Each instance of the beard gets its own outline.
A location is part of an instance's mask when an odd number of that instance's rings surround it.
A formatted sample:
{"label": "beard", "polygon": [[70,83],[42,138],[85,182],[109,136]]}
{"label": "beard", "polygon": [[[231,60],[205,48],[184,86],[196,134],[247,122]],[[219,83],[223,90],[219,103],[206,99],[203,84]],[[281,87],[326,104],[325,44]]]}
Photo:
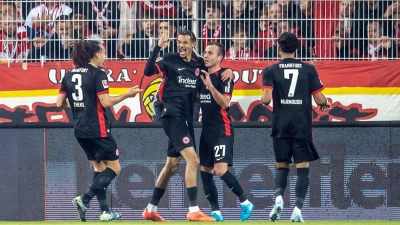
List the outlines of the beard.
{"label": "beard", "polygon": [[3,30],[4,34],[9,38],[13,38],[16,37],[16,31],[11,31]]}

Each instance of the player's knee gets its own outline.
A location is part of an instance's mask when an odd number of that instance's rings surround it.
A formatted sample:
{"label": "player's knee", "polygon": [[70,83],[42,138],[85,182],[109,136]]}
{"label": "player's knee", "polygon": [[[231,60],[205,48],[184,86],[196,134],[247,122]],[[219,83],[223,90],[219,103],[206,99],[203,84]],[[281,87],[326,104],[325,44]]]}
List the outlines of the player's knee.
{"label": "player's knee", "polygon": [[298,163],[296,164],[296,168],[309,168],[309,162],[301,162],[303,163]]}
{"label": "player's knee", "polygon": [[171,175],[175,174],[178,170],[179,168],[179,164],[175,165],[172,165],[170,168]]}
{"label": "player's knee", "polygon": [[189,165],[189,167],[197,169],[200,163],[199,159],[196,155],[196,157],[191,157],[190,160],[186,160],[187,164],[188,167]]}
{"label": "player's knee", "polygon": [[225,174],[227,170],[225,169],[215,169],[215,174],[219,177],[221,177]]}
{"label": "player's knee", "polygon": [[277,168],[285,168],[290,169],[290,167],[289,163],[285,162],[277,162],[276,164]]}

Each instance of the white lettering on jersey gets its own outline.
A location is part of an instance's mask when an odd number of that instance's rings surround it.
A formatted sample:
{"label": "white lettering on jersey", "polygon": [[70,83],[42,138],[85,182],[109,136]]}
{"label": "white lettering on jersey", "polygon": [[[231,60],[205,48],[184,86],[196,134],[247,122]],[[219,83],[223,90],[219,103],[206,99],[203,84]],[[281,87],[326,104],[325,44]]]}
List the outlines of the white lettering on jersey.
{"label": "white lettering on jersey", "polygon": [[200,103],[211,103],[211,94],[200,94]]}
{"label": "white lettering on jersey", "polygon": [[197,79],[183,78],[182,76],[178,76],[177,79],[178,79],[178,83],[183,84],[185,84],[185,87],[194,88],[196,88]]}
{"label": "white lettering on jersey", "polygon": [[229,81],[228,84],[225,88],[225,93],[230,93],[230,88],[231,90],[230,83]]}
{"label": "white lettering on jersey", "polygon": [[279,68],[285,68],[283,69],[288,68],[302,68],[302,64],[298,63],[288,63],[286,64],[279,64]]}
{"label": "white lettering on jersey", "polygon": [[281,104],[289,104],[296,105],[300,105],[302,104],[302,100],[285,99],[281,99]]}

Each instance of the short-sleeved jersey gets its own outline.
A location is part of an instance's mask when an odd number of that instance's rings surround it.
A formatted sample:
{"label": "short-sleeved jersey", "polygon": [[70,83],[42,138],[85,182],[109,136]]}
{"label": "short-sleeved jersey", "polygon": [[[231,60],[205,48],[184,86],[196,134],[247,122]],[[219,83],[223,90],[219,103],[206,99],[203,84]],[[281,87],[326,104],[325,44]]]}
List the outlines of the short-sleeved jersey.
{"label": "short-sleeved jersey", "polygon": [[201,83],[200,75],[202,69],[205,69],[204,64],[204,60],[193,54],[190,62],[185,61],[176,53],[168,53],[156,59],[156,66],[160,72],[162,72],[164,78],[159,88],[157,95],[158,99],[162,104],[164,108],[161,116],[184,116],[188,121],[192,121],[194,104],[197,93]]}
{"label": "short-sleeved jersey", "polygon": [[[208,88],[202,83],[199,93],[200,95],[200,104],[202,112],[202,135],[209,136],[231,136],[235,133],[231,122],[231,117],[229,112],[229,108],[223,108],[216,102]],[[225,96],[231,97],[233,90],[234,81],[227,81],[223,82],[221,79],[221,73],[227,69],[223,68],[210,75],[211,81],[216,90]]]}
{"label": "short-sleeved jersey", "polygon": [[74,126],[74,133],[76,137],[83,138],[94,138],[107,137],[110,132],[110,124],[105,114],[105,109],[101,104],[98,97],[100,95],[108,92],[108,83],[107,76],[105,72],[89,64],[88,66],[73,69],[63,77],[59,93],[66,94],[73,114]]}
{"label": "short-sleeved jersey", "polygon": [[323,90],[323,85],[320,80],[316,69],[311,65],[307,64],[295,59],[283,59],[278,63],[266,68],[263,73],[263,89],[268,88],[273,90],[272,94],[273,108],[272,131],[271,137],[284,138],[289,137],[303,139],[312,139],[312,94],[315,94]]}

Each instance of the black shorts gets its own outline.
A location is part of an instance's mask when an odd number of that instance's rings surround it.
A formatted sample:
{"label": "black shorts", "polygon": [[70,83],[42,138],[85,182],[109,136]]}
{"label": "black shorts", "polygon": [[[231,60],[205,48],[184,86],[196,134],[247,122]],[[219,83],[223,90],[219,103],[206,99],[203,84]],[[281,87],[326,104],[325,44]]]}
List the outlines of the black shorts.
{"label": "black shorts", "polygon": [[156,101],[153,102],[153,121],[156,122],[161,122],[161,114],[164,107],[163,107],[162,103],[156,100]]}
{"label": "black shorts", "polygon": [[200,140],[199,154],[200,158],[200,165],[207,167],[214,167],[214,164],[219,163],[227,163],[229,167],[233,165],[233,150],[234,136],[207,136],[201,135]]}
{"label": "black shorts", "polygon": [[295,163],[310,162],[319,159],[319,156],[312,140],[303,139],[289,138],[273,138],[273,145],[275,156],[276,162],[285,162],[292,163],[292,155]]}
{"label": "black shorts", "polygon": [[195,147],[194,134],[194,130],[192,121],[187,121],[179,117],[164,116],[162,119],[163,128],[166,135],[168,136],[169,140],[167,154],[168,157],[177,157],[181,156],[180,151],[188,147]]}
{"label": "black shorts", "polygon": [[105,138],[76,138],[79,144],[80,144],[87,156],[87,159],[91,161],[95,161],[98,163],[103,160],[107,160],[111,161],[120,159],[119,158],[119,151],[116,143],[112,136],[109,136]]}

